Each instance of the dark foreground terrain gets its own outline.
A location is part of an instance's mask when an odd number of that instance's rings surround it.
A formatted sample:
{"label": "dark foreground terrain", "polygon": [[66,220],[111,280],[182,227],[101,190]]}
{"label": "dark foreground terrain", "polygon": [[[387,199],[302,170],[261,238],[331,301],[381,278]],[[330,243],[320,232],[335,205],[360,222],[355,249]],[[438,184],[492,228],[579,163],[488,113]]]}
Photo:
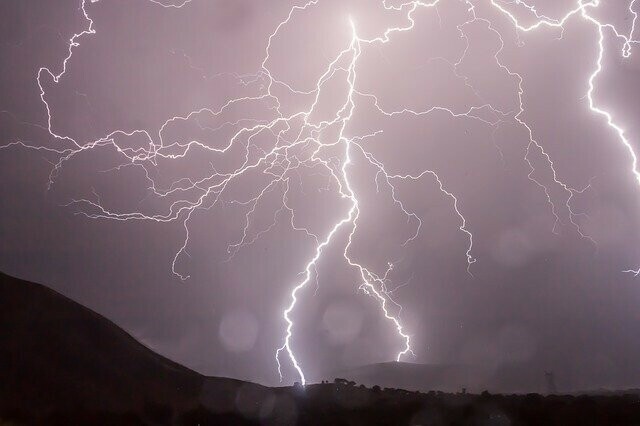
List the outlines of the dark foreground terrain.
{"label": "dark foreground terrain", "polygon": [[0,274],[0,426],[17,425],[244,425],[418,425],[429,426],[452,425],[494,426],[521,425],[640,425],[640,391],[583,396],[497,395],[430,392],[422,393],[393,389],[370,388],[344,380],[301,387],[271,388],[231,379],[205,377],[156,354],[105,318],[42,286]]}

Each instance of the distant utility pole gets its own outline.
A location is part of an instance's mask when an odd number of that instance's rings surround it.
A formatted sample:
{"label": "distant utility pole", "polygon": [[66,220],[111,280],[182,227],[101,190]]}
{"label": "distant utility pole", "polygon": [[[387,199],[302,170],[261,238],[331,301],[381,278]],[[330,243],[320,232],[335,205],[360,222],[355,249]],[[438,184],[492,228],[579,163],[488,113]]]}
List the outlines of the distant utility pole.
{"label": "distant utility pole", "polygon": [[544,374],[545,374],[546,384],[546,390],[548,394],[556,394],[557,390],[554,373],[545,371]]}

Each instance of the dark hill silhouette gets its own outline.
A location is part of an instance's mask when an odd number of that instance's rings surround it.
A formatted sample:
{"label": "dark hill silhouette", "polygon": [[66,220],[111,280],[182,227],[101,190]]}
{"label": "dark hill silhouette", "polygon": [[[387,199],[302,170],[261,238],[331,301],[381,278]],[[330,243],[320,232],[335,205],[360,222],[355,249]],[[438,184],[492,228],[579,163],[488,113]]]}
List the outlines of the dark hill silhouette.
{"label": "dark hill silhouette", "polygon": [[43,286],[14,278],[0,273],[0,403],[3,408],[23,407],[26,400],[33,409],[59,408],[124,409],[143,405],[146,400],[188,405],[198,396],[202,385],[202,376],[157,354],[141,344],[123,330],[100,315]]}
{"label": "dark hill silhouette", "polygon": [[[108,320],[86,308],[40,285],[0,274],[0,425],[119,425],[182,425],[186,426],[231,425],[457,425],[640,425],[640,397],[637,393],[602,396],[574,396],[504,395],[430,392],[426,394],[399,389],[369,388],[345,379],[302,387],[269,388],[233,379],[204,377],[155,353]],[[405,378],[415,374],[416,381],[451,376],[446,370],[408,364],[389,363],[367,368],[380,380],[394,380],[393,374]]]}
{"label": "dark hill silhouette", "polygon": [[[154,352],[108,319],[42,285],[15,278],[0,272],[0,425],[4,425],[3,418],[23,419],[17,424],[99,424],[139,424],[140,418],[151,419],[151,424],[165,424],[153,418],[174,419],[181,413],[206,413],[205,419],[216,422],[244,424],[247,417],[258,415],[255,406],[273,395],[266,387],[229,378],[205,377]],[[240,403],[242,414],[237,411]]]}
{"label": "dark hill silhouette", "polygon": [[382,387],[399,388],[414,391],[426,392],[433,390],[448,392],[457,392],[464,388],[468,391],[479,393],[486,390],[497,393],[512,393],[545,392],[544,372],[526,365],[512,364],[505,364],[497,366],[468,365],[458,364],[426,364],[399,362],[386,362],[357,367],[330,373],[329,376],[342,377],[370,386],[378,385]]}

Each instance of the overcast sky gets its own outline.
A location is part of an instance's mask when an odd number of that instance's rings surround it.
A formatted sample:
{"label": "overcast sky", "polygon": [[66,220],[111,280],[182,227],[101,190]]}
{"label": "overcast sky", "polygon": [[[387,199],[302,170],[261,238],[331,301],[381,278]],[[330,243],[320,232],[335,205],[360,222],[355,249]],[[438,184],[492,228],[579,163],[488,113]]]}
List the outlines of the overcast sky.
{"label": "overcast sky", "polygon": [[[310,107],[314,97],[291,91],[308,92],[337,57],[336,72],[323,86],[313,120],[332,119],[347,99],[349,71],[356,71],[356,91],[374,95],[383,111],[426,110],[436,106],[460,113],[488,103],[504,115],[482,108],[472,117],[453,117],[447,111],[384,116],[368,96],[354,95],[352,118],[346,122],[343,137],[355,138],[374,133],[360,144],[394,176],[435,171],[447,191],[454,196],[473,238],[472,256],[477,260],[467,272],[468,239],[452,201],[430,173],[417,180],[394,180],[395,195],[414,216],[404,214],[377,168],[354,146],[348,173],[360,207],[359,225],[349,249],[350,257],[381,276],[393,262],[387,286],[402,312],[393,305],[415,354],[402,360],[422,363],[519,364],[556,373],[559,388],[639,387],[640,279],[621,271],[640,267],[640,189],[631,170],[631,156],[603,118],[590,111],[586,96],[598,53],[598,28],[576,14],[561,30],[544,28],[532,33],[515,32],[513,24],[486,0],[474,1],[479,19],[460,27],[472,17],[463,1],[443,0],[437,8],[418,8],[413,30],[392,34],[388,43],[361,44],[353,69],[354,49],[340,56],[353,39],[350,17],[360,38],[377,38],[390,26],[407,26],[406,10],[386,10],[377,2],[327,0],[295,12],[272,40],[266,67],[277,82],[270,97],[234,104],[217,117],[207,112],[160,127],[170,119],[206,107],[216,112],[231,99],[264,96],[268,80],[261,70],[269,37],[298,1],[195,0],[181,8],[167,8],[150,1],[103,0],[85,6],[97,33],[82,36],[57,85],[46,73],[40,78],[51,113],[51,130],[86,145],[115,131],[145,130],[168,154],[185,154],[179,159],[158,158],[131,166],[113,147],[148,150],[150,141],[142,134],[116,136],[113,143],[79,152],[51,175],[60,154],[15,145],[0,151],[0,270],[44,284],[108,317],[154,350],[204,374],[235,377],[274,385],[279,380],[274,352],[283,342],[286,324],[281,315],[317,246],[307,232],[292,230],[292,222],[325,239],[334,224],[346,216],[350,205],[327,170],[339,171],[346,157],[339,146],[320,153],[334,168],[296,166],[259,201],[246,229],[249,245],[228,249],[242,239],[249,203],[270,182],[269,170],[259,169],[233,182],[216,203],[211,195],[189,216],[189,243],[176,259],[174,275],[171,265],[185,240],[184,213],[169,221],[91,219],[77,212],[97,213],[88,203],[68,205],[72,200],[87,199],[117,213],[167,214],[171,202],[198,198],[198,188],[159,198],[149,190],[152,179],[159,191],[216,173],[227,173],[294,135],[298,122],[276,143],[277,128],[248,140],[244,136],[225,154],[197,147],[186,152],[166,146],[197,141],[213,150],[223,148],[238,129],[274,119],[276,95],[285,116]],[[291,315],[295,322],[291,344],[309,380],[320,380],[324,371],[394,359],[403,344],[392,323],[383,317],[378,301],[358,289],[363,280],[342,256],[351,225],[339,229],[319,260]],[[72,35],[88,28],[78,1],[14,1],[0,3],[0,141],[61,150],[71,147],[70,139],[56,139],[47,133],[47,111],[36,79],[40,66],[59,74]],[[606,32],[602,74],[596,79],[595,102],[612,113],[633,145],[640,149],[640,88],[638,51],[624,59],[621,42]],[[627,1],[608,0],[592,15],[628,34],[632,23]],[[575,6],[574,1],[535,1],[541,14],[558,18]],[[515,117],[519,109],[518,77],[522,78],[524,112],[519,116],[554,163],[556,183],[550,164]],[[287,358],[281,357],[285,383],[298,379]],[[316,135],[323,143],[334,143],[338,133],[333,126]],[[286,160],[303,161],[309,149],[303,146]],[[416,231],[417,217],[423,221],[418,237],[403,245]],[[526,23],[532,22],[525,10],[512,9]],[[270,172],[281,173],[282,157]]]}

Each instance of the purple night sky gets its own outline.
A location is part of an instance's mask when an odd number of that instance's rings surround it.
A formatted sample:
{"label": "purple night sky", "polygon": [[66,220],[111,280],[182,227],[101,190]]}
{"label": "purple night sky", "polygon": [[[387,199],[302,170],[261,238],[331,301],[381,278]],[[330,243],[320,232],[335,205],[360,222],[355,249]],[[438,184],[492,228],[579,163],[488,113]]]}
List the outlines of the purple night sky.
{"label": "purple night sky", "polygon": [[[302,284],[290,315],[293,322],[290,346],[308,381],[322,380],[329,371],[395,359],[406,344],[394,321],[409,338],[412,352],[401,355],[401,361],[497,366],[510,364],[554,373],[564,389],[640,386],[640,278],[623,271],[640,267],[640,188],[628,146],[640,153],[640,64],[634,39],[636,0],[531,0],[530,6],[502,0],[375,0],[262,1],[240,0],[199,0],[171,5],[170,0],[30,1],[10,0],[0,3],[0,129],[1,271],[46,285],[108,317],[152,349],[203,374],[242,378],[270,385],[280,384],[275,353],[285,342],[287,323],[283,317],[295,285]],[[280,356],[284,384],[300,380],[285,347]],[[589,82],[598,67],[602,31],[602,70]],[[522,29],[541,21],[549,23],[528,31]],[[594,107],[611,114],[612,125]],[[624,141],[613,126],[624,130]]]}

